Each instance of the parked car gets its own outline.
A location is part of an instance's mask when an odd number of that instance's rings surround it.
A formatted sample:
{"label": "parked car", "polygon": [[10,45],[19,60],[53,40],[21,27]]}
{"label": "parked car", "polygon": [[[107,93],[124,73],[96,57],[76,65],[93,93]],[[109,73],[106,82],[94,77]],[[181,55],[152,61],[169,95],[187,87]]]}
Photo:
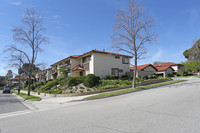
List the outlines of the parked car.
{"label": "parked car", "polygon": [[10,93],[10,91],[11,93],[10,88],[4,88],[3,91],[3,93]]}

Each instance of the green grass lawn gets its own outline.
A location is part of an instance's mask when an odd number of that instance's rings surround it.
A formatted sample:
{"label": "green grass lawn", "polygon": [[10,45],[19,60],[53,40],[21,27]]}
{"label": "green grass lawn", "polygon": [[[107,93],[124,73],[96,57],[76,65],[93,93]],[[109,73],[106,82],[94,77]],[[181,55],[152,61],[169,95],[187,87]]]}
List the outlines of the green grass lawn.
{"label": "green grass lawn", "polygon": [[[33,95],[27,96],[28,95],[24,93],[20,93],[19,96],[26,100],[35,101],[40,101],[42,99],[40,97],[34,96]],[[18,95],[18,92],[13,90],[12,89],[12,93],[16,93],[14,94]]]}
{"label": "green grass lawn", "polygon": [[185,80],[174,80],[176,81],[171,81],[167,82],[154,84],[150,85],[143,86],[135,88],[132,88],[120,90],[110,92],[102,93],[97,95],[91,96],[84,98],[86,100],[101,98],[107,97],[114,96],[127,93],[133,92],[139,90],[147,89],[155,87],[157,87],[170,84],[180,82]]}
{"label": "green grass lawn", "polygon": [[184,76],[172,77],[175,78],[183,78],[196,77],[200,77],[199,75],[195,75],[191,76]]}

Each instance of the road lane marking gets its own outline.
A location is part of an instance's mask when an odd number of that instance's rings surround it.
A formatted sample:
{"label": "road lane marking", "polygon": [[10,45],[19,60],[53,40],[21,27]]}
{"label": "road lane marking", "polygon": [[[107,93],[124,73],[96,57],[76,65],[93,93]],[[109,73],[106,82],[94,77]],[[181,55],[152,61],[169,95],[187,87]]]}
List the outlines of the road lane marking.
{"label": "road lane marking", "polygon": [[7,113],[0,114],[0,119],[4,118],[9,117],[20,115],[27,114],[32,112],[34,112],[30,110],[27,110],[23,111],[19,111]]}

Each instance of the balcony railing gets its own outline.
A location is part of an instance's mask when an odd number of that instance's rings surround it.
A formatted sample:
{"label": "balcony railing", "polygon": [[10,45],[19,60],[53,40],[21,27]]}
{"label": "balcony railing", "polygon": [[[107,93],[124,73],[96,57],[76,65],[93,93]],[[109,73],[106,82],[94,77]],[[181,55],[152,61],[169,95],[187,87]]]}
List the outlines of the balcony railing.
{"label": "balcony railing", "polygon": [[60,65],[60,67],[64,67],[66,69],[71,69],[71,64],[62,64],[64,65]]}

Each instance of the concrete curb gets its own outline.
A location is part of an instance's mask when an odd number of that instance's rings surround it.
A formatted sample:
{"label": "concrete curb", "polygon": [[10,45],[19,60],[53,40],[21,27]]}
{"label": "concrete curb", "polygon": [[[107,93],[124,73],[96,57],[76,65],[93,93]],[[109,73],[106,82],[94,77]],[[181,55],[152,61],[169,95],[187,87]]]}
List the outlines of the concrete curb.
{"label": "concrete curb", "polygon": [[[19,96],[14,93],[11,94],[15,95],[18,100],[25,106],[29,109],[33,111],[38,110],[38,108],[34,106],[31,102],[31,101],[26,100]],[[28,103],[29,102],[31,103]]]}

